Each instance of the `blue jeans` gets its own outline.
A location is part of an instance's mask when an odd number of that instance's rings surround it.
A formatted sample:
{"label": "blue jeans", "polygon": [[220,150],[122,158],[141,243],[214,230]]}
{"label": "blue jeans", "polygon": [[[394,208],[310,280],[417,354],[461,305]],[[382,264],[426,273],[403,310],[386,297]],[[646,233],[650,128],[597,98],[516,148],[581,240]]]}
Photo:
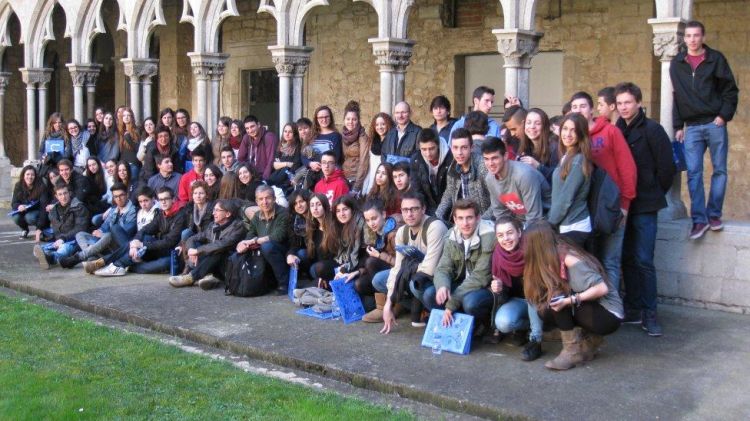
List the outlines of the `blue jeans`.
{"label": "blue jeans", "polygon": [[[711,122],[711,123],[686,127],[684,141],[688,178],[687,182],[691,201],[691,216],[694,223],[708,223],[708,218],[716,218],[721,217],[727,182],[728,135],[726,125],[720,127]],[[706,203],[703,180],[703,169],[704,155],[707,148],[709,149],[713,171],[711,178],[709,198],[708,203]]]}
{"label": "blue jeans", "polygon": [[78,249],[78,247],[75,241],[63,243],[59,248],[55,249],[52,247],[52,243],[48,243],[41,246],[42,249],[45,255],[51,263],[58,263],[60,259],[73,255]]}
{"label": "blue jeans", "polygon": [[421,288],[418,288],[413,280],[410,280],[409,287],[415,299],[419,300],[427,311],[431,311],[432,309],[438,307],[436,300],[436,289],[432,282],[422,285]]}
{"label": "blue jeans", "polygon": [[625,298],[624,302],[626,310],[646,310],[655,311],[657,306],[657,283],[654,262],[654,255],[657,227],[657,212],[638,214],[630,214],[628,217],[623,245],[622,261],[623,265],[623,278],[625,285]]}
{"label": "blue jeans", "polygon": [[373,287],[377,292],[387,294],[388,291],[387,286],[387,282],[391,269],[386,269],[375,274],[372,279],[372,283]]}
{"label": "blue jeans", "polygon": [[626,228],[625,225],[621,225],[615,232],[608,235],[600,234],[594,238],[593,254],[600,260],[610,282],[610,287],[619,292],[620,282],[621,261],[624,237]]}
{"label": "blue jeans", "polygon": [[[31,210],[19,213],[12,216],[12,219],[16,225],[20,227],[23,231],[28,231],[30,225],[35,225],[39,214],[39,210]],[[41,229],[41,226],[36,228]]]}
{"label": "blue jeans", "polygon": [[513,297],[499,308],[495,316],[495,327],[503,333],[508,333],[521,330],[530,329],[529,340],[541,342],[543,333],[543,323],[535,307],[522,298]]}
{"label": "blue jeans", "polygon": [[197,233],[193,232],[191,228],[187,228],[181,231],[181,242],[185,242],[189,238],[195,234]]}
{"label": "blue jeans", "polygon": [[103,254],[108,251],[113,241],[113,236],[109,233],[103,233],[102,238],[95,237],[94,235],[84,232],[80,232],[76,234],[76,241],[81,251],[78,256],[83,260]]}

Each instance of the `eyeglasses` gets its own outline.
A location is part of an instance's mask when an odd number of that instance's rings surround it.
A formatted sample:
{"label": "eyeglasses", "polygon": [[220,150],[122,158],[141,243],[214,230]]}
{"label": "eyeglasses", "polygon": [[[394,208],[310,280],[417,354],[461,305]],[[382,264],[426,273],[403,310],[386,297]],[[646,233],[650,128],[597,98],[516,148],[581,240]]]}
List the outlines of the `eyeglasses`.
{"label": "eyeglasses", "polygon": [[76,126],[70,126],[72,127],[68,127],[68,131],[77,131],[80,129]]}
{"label": "eyeglasses", "polygon": [[321,164],[323,166],[334,166],[335,164],[335,162],[333,161],[322,161]]}
{"label": "eyeglasses", "polygon": [[174,198],[170,197],[166,197],[166,198],[159,197],[158,200],[160,202],[167,202],[172,200]]}
{"label": "eyeglasses", "polygon": [[114,196],[112,197],[116,199],[126,197],[127,195],[123,193],[119,194],[112,195]]}
{"label": "eyeglasses", "polygon": [[406,214],[409,213],[414,213],[418,212],[422,210],[422,208],[421,206],[419,207],[401,208],[402,213]]}

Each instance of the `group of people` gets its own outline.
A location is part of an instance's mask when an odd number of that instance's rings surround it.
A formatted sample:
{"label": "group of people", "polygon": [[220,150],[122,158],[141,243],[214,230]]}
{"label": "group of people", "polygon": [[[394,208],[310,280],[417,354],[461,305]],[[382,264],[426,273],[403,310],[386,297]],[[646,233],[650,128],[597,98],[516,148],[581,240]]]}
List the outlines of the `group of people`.
{"label": "group of people", "polygon": [[[40,151],[41,165],[24,167],[13,194],[14,219],[26,238],[32,225],[36,228],[34,254],[42,268],[82,266],[87,273],[100,276],[172,272],[168,282],[174,287],[199,286],[206,291],[227,282],[251,255],[262,255],[268,276],[252,287],[255,295],[287,292],[290,267],[299,269],[298,285],[326,289],[334,278],[352,282],[368,310],[364,322],[383,322],[382,333],[390,333],[400,314],[410,312],[412,326],[423,327],[431,309],[445,308],[442,324],[450,325],[459,310],[476,318],[475,334],[495,343],[507,336],[521,347],[521,358],[530,362],[542,356],[542,331],[559,328],[564,349],[545,366],[561,371],[594,358],[602,338],[624,323],[639,323],[650,336],[660,336],[654,263],[657,212],[664,207],[675,171],[670,140],[663,128],[644,114],[640,87],[628,82],[598,91],[597,102],[585,91],[573,94],[562,115],[551,118],[540,108],[525,109],[516,98],[506,98],[502,122],[489,117],[496,93],[483,85],[473,91],[473,110],[458,120],[452,118],[450,100],[437,95],[429,106],[435,121],[424,129],[412,121],[409,103],[396,104],[393,115],[378,113],[365,128],[356,101],[346,104],[341,131],[329,106],[318,106],[312,117],[285,124],[279,139],[251,114],[242,121],[221,117],[212,139],[185,109],[163,109],[158,120],[148,117],[138,127],[129,108],[121,106],[114,114],[100,109],[84,128],[75,120],[64,121],[59,113],[52,114]],[[619,198],[619,210],[608,226],[597,196]],[[728,122],[732,114],[722,107],[715,112]],[[682,116],[689,132],[693,119]]]}

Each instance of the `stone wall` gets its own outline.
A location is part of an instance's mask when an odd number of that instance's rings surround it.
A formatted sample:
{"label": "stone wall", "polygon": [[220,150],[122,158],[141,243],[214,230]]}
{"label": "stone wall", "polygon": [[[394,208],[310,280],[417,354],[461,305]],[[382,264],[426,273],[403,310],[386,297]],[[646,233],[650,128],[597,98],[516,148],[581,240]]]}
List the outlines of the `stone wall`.
{"label": "stone wall", "polygon": [[152,110],[157,117],[160,109],[167,107],[174,109],[181,108],[187,109],[192,115],[195,108],[194,81],[190,61],[187,53],[193,51],[194,43],[194,30],[192,25],[187,23],[178,23],[182,10],[182,2],[173,1],[164,3],[164,15],[167,25],[158,27],[154,34],[158,37],[159,58],[158,91],[158,109]]}

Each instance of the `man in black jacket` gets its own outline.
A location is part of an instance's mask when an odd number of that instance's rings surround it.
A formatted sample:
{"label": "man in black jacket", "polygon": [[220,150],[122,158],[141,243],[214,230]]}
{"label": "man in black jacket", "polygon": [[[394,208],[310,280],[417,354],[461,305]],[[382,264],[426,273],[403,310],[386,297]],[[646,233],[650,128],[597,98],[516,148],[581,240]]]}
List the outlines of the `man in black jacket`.
{"label": "man in black jacket", "polygon": [[616,103],[620,117],[615,125],[623,132],[630,148],[637,170],[636,198],[631,202],[627,218],[622,251],[622,267],[626,293],[625,298],[625,323],[640,323],[650,336],[661,336],[662,329],[656,318],[657,296],[657,283],[654,262],[654,252],[656,239],[658,211],[667,206],[665,195],[671,186],[675,171],[670,141],[663,127],[655,121],[646,117],[641,105],[642,93],[639,87],[632,83],[619,83],[616,88]]}
{"label": "man in black jacket", "polygon": [[60,181],[66,184],[69,188],[71,198],[75,198],[85,206],[90,213],[95,213],[102,210],[101,197],[92,187],[88,179],[84,176],[74,171],[72,162],[66,159],[64,159],[58,162],[57,166],[60,176]]}
{"label": "man in black jacket", "polygon": [[57,202],[49,213],[49,219],[53,232],[54,242],[42,245],[35,245],[33,249],[34,256],[38,259],[40,266],[44,269],[49,269],[51,265],[56,263],[60,260],[71,255],[78,250],[75,240],[76,233],[88,230],[90,215],[85,206],[76,198],[71,198],[71,193],[68,185],[63,182],[59,182],[55,187],[55,197]]}
{"label": "man in black jacket", "polygon": [[185,244],[187,251],[186,265],[188,269],[187,273],[183,275],[171,276],[168,282],[174,287],[192,286],[197,280],[199,286],[205,290],[212,289],[220,283],[213,275],[214,273],[223,278],[220,270],[226,262],[230,254],[244,237],[246,232],[241,219],[237,217],[239,210],[232,199],[219,199],[212,209],[213,221],[209,227],[201,232],[188,238]]}
{"label": "man in black jacket", "polygon": [[432,130],[424,130],[419,134],[418,143],[419,150],[415,152],[412,158],[411,184],[421,186],[421,192],[425,195],[427,210],[427,214],[433,215],[439,203],[446,188],[448,170],[453,162],[453,157],[446,141],[437,136],[436,132]]}
{"label": "man in black jacket", "polygon": [[411,121],[411,110],[409,104],[402,101],[397,104],[394,108],[394,121],[397,124],[388,131],[383,141],[381,153],[382,162],[387,162],[393,164],[401,160],[410,160],[411,156],[417,151],[417,139],[422,128]]}
{"label": "man in black jacket", "polygon": [[[704,44],[705,29],[702,23],[692,20],[686,24],[684,39],[687,50],[677,55],[671,62],[670,75],[674,90],[673,124],[677,141],[685,143],[685,154],[688,176],[688,187],[691,200],[691,214],[693,225],[690,235],[690,239],[699,239],[709,228],[716,232],[724,228],[721,220],[723,203],[726,191],[727,177],[728,138],[726,125],[734,116],[738,101],[738,88],[726,58],[718,51],[710,48]],[[710,152],[713,171],[708,203],[706,203],[703,180],[703,163],[706,147]]]}
{"label": "man in black jacket", "polygon": [[84,270],[88,273],[106,277],[123,276],[130,270],[136,273],[162,273],[169,270],[171,253],[180,241],[180,235],[186,224],[186,216],[174,203],[174,192],[167,187],[163,187],[156,193],[161,208],[157,212],[152,221],[137,232],[132,241],[106,257],[83,263]]}

